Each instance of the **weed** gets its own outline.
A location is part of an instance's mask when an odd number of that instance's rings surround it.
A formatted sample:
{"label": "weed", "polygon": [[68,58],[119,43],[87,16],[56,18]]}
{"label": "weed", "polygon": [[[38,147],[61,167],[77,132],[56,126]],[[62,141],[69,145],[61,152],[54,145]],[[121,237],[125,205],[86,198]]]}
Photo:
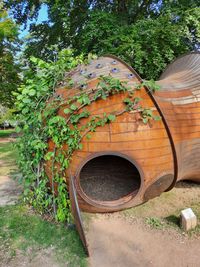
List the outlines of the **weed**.
{"label": "weed", "polygon": [[160,229],[162,229],[164,225],[162,221],[161,222],[160,218],[154,217],[149,217],[147,218],[146,218],[145,222],[153,228]]}

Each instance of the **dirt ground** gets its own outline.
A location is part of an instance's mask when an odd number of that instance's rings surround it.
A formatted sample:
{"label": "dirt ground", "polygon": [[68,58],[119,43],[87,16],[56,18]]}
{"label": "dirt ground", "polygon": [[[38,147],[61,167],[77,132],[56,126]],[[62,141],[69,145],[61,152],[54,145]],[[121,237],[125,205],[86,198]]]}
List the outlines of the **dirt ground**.
{"label": "dirt ground", "polygon": [[87,235],[90,253],[89,266],[94,267],[167,267],[171,266],[178,267],[200,267],[200,233],[198,232],[194,235],[190,236],[190,234],[184,233],[178,226],[174,227],[167,224],[159,229],[150,227],[146,222],[146,218],[160,218],[160,219],[173,217],[178,218],[181,209],[189,207],[198,207],[197,211],[199,216],[200,185],[189,183],[180,183],[172,190],[163,194],[159,197],[152,200],[142,205],[123,212],[119,212],[111,214],[100,214],[90,217]]}
{"label": "dirt ground", "polygon": [[1,259],[0,263],[0,267],[40,267],[38,266],[47,267],[61,267],[61,265],[55,260],[55,256],[53,256],[54,252],[53,254],[51,247],[47,249],[41,249],[41,251],[33,254],[31,250],[25,253],[26,252],[17,251],[15,257],[9,257],[11,256],[7,254],[7,252],[2,249],[1,248],[0,255],[0,259]]}
{"label": "dirt ground", "polygon": [[15,138],[9,137],[7,138],[0,138],[0,143],[8,143],[16,141],[15,140]]}
{"label": "dirt ground", "polygon": [[[171,266],[178,267],[200,267],[200,231],[195,235],[191,236],[181,231],[178,223],[181,209],[192,207],[198,216],[200,215],[200,185],[182,182],[177,184],[175,188],[169,192],[164,193],[159,197],[152,200],[138,207],[122,212],[104,215],[99,214],[94,216],[87,215],[89,222],[86,226],[87,230],[87,238],[90,255],[89,262],[90,267],[158,267],[167,267]],[[100,183],[96,182],[95,174],[90,173],[90,184],[87,184],[88,172],[85,175],[86,183],[85,187],[90,196],[96,199],[96,196],[99,198],[98,194],[103,187]],[[105,189],[103,193],[106,200],[107,194],[116,194],[116,188],[110,190],[115,184],[111,179],[111,185],[106,184],[108,190]],[[158,227],[151,228],[147,222],[148,218],[151,223],[156,224],[158,218]],[[90,193],[95,187],[95,197]],[[99,181],[104,184],[105,180],[100,177]],[[103,166],[99,167],[103,174]],[[172,226],[172,221],[175,224]],[[164,222],[164,227],[161,226]]]}
{"label": "dirt ground", "polygon": [[124,218],[119,217],[113,214],[112,216],[99,215],[93,219],[88,232],[88,239],[90,255],[89,263],[91,267],[167,267],[171,266],[178,267],[200,267],[200,239],[189,240],[188,238],[182,235],[177,235],[176,231],[161,231],[153,229],[149,229],[140,223],[132,223]]}

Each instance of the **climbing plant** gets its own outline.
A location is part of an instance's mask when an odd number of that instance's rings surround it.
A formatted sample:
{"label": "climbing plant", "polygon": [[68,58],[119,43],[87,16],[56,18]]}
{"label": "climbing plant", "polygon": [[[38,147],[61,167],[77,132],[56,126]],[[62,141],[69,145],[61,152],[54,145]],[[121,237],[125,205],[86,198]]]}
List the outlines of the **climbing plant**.
{"label": "climbing plant", "polygon": [[[63,122],[55,115],[57,109],[52,107],[50,111],[45,110],[47,101],[55,94],[55,89],[58,84],[64,77],[64,73],[75,67],[78,64],[83,62],[82,56],[74,58],[72,52],[69,50],[63,50],[59,55],[55,62],[48,62],[32,57],[31,60],[31,66],[24,74],[24,82],[19,89],[19,92],[15,94],[17,98],[16,107],[19,113],[16,118],[20,124],[17,128],[17,131],[21,133],[17,143],[19,154],[18,163],[23,176],[22,180],[24,187],[24,200],[29,202],[35,208],[40,212],[52,212],[52,206],[54,207],[53,212],[57,219],[62,221],[69,220],[67,193],[65,200],[62,196],[66,192],[66,187],[63,182],[59,188],[63,194],[56,199],[53,191],[51,191],[44,169],[44,159],[47,148],[47,141],[50,134],[55,138],[60,135],[51,129],[55,123],[60,124]],[[62,211],[58,209],[58,212],[55,207],[60,206],[61,198],[63,202]],[[43,117],[51,117],[46,125],[44,123]],[[59,101],[56,97],[54,101]]]}
{"label": "climbing plant", "polygon": [[[55,62],[47,62],[35,58],[31,58],[32,67],[29,71],[25,73],[25,82],[21,86],[17,95],[17,101],[16,105],[19,112],[18,119],[20,126],[16,129],[21,133],[18,140],[17,145],[20,154],[19,159],[19,165],[23,175],[22,181],[25,187],[24,194],[24,200],[28,202],[41,213],[47,212],[52,213],[57,221],[70,221],[70,203],[68,195],[68,190],[66,182],[66,171],[70,166],[70,161],[75,150],[82,149],[82,138],[91,138],[91,133],[95,131],[97,127],[101,127],[108,123],[113,122],[117,117],[126,112],[137,112],[140,116],[140,120],[146,124],[151,119],[157,120],[160,118],[154,115],[153,111],[147,107],[143,107],[141,98],[135,97],[133,89],[128,86],[126,82],[121,81],[110,76],[100,76],[97,85],[93,88],[85,90],[83,85],[78,93],[66,100],[56,93],[56,87],[65,83],[66,90],[74,86],[69,74],[65,74],[81,63],[87,63],[91,58],[91,54],[87,60],[80,56],[74,58],[72,50],[63,50],[58,56]],[[107,114],[92,116],[87,108],[91,104],[100,99],[105,99],[111,95],[119,94],[124,92],[123,109]],[[151,80],[148,84],[146,80],[143,85],[150,85],[149,90],[158,90],[158,87]],[[45,171],[45,162],[50,162],[50,183]],[[53,149],[48,150],[48,141],[50,138],[54,143]],[[58,114],[58,110],[63,107],[66,119]],[[136,83],[135,90],[141,90],[140,86]],[[87,118],[84,124],[79,122],[84,118]],[[67,149],[62,149],[64,145]]]}

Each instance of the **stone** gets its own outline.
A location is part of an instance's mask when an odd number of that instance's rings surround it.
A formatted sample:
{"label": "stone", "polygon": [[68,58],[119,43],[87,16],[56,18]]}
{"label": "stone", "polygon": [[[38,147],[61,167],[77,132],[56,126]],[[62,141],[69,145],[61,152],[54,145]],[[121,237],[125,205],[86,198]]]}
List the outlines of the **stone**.
{"label": "stone", "polygon": [[180,218],[181,226],[185,232],[186,231],[187,231],[195,228],[197,224],[197,218],[195,214],[194,213],[191,208],[188,208],[183,210],[182,209]]}

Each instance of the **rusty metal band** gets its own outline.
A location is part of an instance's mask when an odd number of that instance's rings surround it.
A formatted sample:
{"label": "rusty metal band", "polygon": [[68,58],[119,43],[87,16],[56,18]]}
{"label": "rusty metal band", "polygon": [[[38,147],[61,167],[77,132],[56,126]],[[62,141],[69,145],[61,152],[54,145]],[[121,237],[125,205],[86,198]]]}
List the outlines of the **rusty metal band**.
{"label": "rusty metal band", "polygon": [[87,256],[89,256],[89,252],[87,243],[84,231],[81,214],[80,215],[80,211],[77,198],[76,191],[74,184],[74,178],[70,173],[70,183],[69,190],[71,203],[71,207],[74,218],[74,221],[78,232],[83,245]]}

